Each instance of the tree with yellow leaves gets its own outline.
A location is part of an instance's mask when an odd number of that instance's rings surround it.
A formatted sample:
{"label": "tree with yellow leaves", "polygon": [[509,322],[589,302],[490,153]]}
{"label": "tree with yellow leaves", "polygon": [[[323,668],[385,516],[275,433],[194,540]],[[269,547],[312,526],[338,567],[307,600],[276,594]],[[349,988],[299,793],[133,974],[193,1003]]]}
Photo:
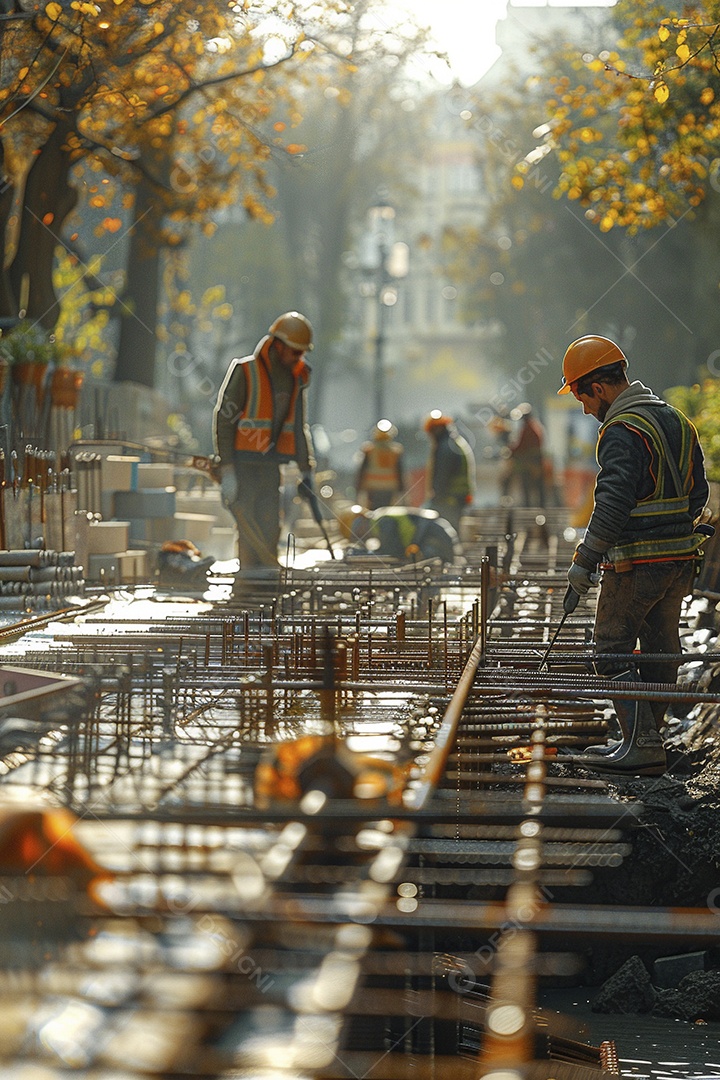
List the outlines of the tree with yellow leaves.
{"label": "tree with yellow leaves", "polygon": [[511,370],[534,370],[531,394],[550,393],[565,346],[575,337],[594,331],[618,338],[629,351],[634,377],[648,380],[657,389],[684,378],[693,383],[717,348],[720,330],[718,234],[720,230],[720,81],[717,74],[720,45],[720,3],[684,4],[678,12],[654,0],[620,0],[573,48],[563,48],[551,37],[536,49],[534,77],[503,86],[503,99],[489,102],[481,84],[465,105],[469,126],[479,130],[478,155],[491,201],[484,228],[451,238],[451,255],[473,287],[469,292],[468,318],[484,313],[494,330],[498,359]]}
{"label": "tree with yellow leaves", "polygon": [[587,53],[574,58],[575,77],[566,74],[555,82],[555,95],[547,101],[551,126],[547,141],[554,149],[561,168],[558,190],[587,208],[586,217],[606,233],[616,225],[632,232],[668,223],[702,204],[716,183],[720,149],[720,84],[717,77],[720,54],[720,4],[715,0],[683,5],[683,17],[668,12],[667,5],[653,0],[621,0],[611,13],[618,37],[597,55]]}
{"label": "tree with yellow leaves", "polygon": [[[3,238],[3,272],[0,284],[0,316],[17,314],[21,298],[28,317],[51,329],[57,321],[58,305],[52,278],[55,249],[62,240],[62,226],[78,200],[96,211],[108,210],[99,228],[110,234],[130,232],[130,288],[125,311],[129,338],[115,376],[152,384],[157,293],[157,251],[165,244],[181,243],[188,221],[211,225],[212,211],[240,202],[250,216],[266,216],[270,192],[264,166],[272,152],[291,154],[300,149],[289,136],[296,108],[291,90],[303,78],[303,66],[321,45],[318,31],[313,35],[293,3],[257,5],[242,1],[224,6],[208,1],[179,6],[172,0],[66,0],[33,4],[5,3],[0,21],[0,159],[4,176],[0,199],[0,226]],[[340,0],[325,0],[314,9],[331,19],[348,6]]]}
{"label": "tree with yellow leaves", "polygon": [[720,330],[717,299],[720,277],[717,239],[720,232],[720,2],[716,0],[682,4],[677,11],[656,0],[621,0],[610,12],[615,33],[608,33],[607,48],[596,54],[588,52],[571,57],[571,71],[554,80],[554,92],[547,102],[547,128],[543,149],[552,151],[560,169],[556,192],[582,209],[584,220],[606,236],[616,229],[633,238],[652,229],[653,245],[662,242],[662,251],[670,247],[662,237],[680,224],[691,236],[684,267],[674,266],[676,275],[692,281],[692,298],[676,313],[689,333],[685,348],[693,366],[687,374],[692,382],[716,345]]}

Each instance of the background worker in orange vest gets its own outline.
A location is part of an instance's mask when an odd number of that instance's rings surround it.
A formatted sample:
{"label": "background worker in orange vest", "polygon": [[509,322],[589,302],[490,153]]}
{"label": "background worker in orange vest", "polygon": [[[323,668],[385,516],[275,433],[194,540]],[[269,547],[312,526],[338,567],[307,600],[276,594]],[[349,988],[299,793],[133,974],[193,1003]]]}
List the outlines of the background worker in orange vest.
{"label": "background worker in orange vest", "polygon": [[388,419],[380,419],[373,430],[373,441],[365,443],[361,448],[363,455],[356,482],[357,501],[371,510],[396,503],[404,490],[403,465],[403,446],[396,441],[397,429]]}
{"label": "background worker in orange vest", "polygon": [[311,324],[301,313],[291,311],[278,316],[250,356],[232,360],[219,391],[213,415],[213,437],[215,453],[219,456],[223,500],[235,517],[238,529],[238,548],[241,571],[257,567],[278,567],[278,547],[280,531],[280,464],[295,460],[303,476],[300,487],[300,494],[312,493],[312,468],[314,464],[310,437],[305,418],[305,392],[311,371],[303,356],[313,348]]}
{"label": "background worker in orange vest", "polygon": [[520,486],[522,498],[525,506],[544,507],[546,502],[544,448],[545,434],[542,426],[535,416],[529,403],[522,403],[509,414],[511,419],[520,421],[520,429],[516,437],[509,445],[510,483],[515,479]]}

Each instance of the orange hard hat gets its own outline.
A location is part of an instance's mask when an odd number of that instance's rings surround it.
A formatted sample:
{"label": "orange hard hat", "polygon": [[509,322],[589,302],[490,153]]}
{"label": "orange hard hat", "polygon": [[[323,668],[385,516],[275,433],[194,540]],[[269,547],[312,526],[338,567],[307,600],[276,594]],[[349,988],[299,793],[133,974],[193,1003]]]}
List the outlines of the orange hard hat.
{"label": "orange hard hat", "polygon": [[277,338],[293,349],[304,351],[310,351],[313,347],[312,339],[313,335],[311,324],[305,316],[296,311],[289,311],[277,317],[268,330],[269,335]]}
{"label": "orange hard hat", "polygon": [[572,342],[566,350],[563,361],[563,385],[556,393],[561,394],[571,393],[571,385],[586,375],[600,368],[620,362],[627,364],[627,359],[618,345],[606,337],[591,335],[587,335]]}
{"label": "orange hard hat", "polygon": [[433,410],[426,419],[424,426],[424,430],[428,433],[439,428],[450,426],[453,422],[452,417],[444,414],[439,410]]}

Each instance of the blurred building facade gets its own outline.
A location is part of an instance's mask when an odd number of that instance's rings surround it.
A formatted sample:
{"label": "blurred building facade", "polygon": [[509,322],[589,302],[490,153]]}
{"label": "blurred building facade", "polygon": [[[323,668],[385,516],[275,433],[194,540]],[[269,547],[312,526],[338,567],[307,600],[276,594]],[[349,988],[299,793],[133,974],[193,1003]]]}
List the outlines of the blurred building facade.
{"label": "blurred building facade", "polygon": [[[534,47],[544,41],[577,42],[583,52],[602,49],[603,27],[607,22],[608,7],[540,6],[509,2],[506,16],[497,23],[496,40],[503,53],[476,85],[466,90],[459,86],[444,88],[435,93],[426,138],[402,193],[385,193],[395,210],[393,237],[409,246],[407,275],[396,284],[397,301],[380,313],[376,293],[362,281],[362,271],[356,267],[349,273],[349,292],[354,310],[343,347],[361,359],[354,373],[338,373],[337,402],[348,402],[347,425],[375,423],[367,387],[376,360],[379,319],[383,319],[382,329],[386,411],[395,421],[408,421],[433,407],[467,415],[470,425],[487,402],[492,400],[504,376],[493,367],[490,347],[500,328],[481,318],[470,322],[461,314],[463,282],[449,277],[444,270],[446,255],[443,239],[447,232],[484,225],[491,194],[482,164],[490,140],[504,139],[509,160],[518,161],[531,148],[512,137],[492,115],[492,97],[504,80],[532,77],[535,68]],[[477,101],[487,94],[488,113],[478,112]],[[525,392],[518,387],[518,402],[522,400]],[[353,270],[360,276],[353,283]]]}

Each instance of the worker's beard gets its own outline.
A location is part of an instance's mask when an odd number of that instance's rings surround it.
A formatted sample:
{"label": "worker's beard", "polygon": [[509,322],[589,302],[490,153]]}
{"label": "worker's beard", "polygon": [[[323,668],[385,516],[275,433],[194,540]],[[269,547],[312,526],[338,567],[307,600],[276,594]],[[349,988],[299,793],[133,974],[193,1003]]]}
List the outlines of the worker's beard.
{"label": "worker's beard", "polygon": [[610,407],[610,402],[602,401],[599,406],[597,414],[597,418],[601,423],[605,418]]}

